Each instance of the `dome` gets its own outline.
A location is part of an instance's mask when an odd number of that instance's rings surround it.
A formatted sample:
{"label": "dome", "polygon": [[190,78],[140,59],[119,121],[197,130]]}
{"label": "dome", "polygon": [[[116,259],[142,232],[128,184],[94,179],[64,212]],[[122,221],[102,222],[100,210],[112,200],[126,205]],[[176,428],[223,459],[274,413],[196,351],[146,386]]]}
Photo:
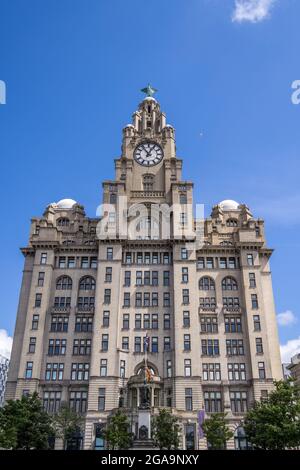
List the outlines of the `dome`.
{"label": "dome", "polygon": [[233,200],[223,200],[218,204],[221,208],[222,210],[227,211],[234,211],[239,210],[239,203]]}
{"label": "dome", "polygon": [[62,209],[71,209],[77,202],[75,200],[71,199],[63,199],[56,203],[57,208]]}
{"label": "dome", "polygon": [[150,96],[146,96],[143,101],[152,101],[156,102],[157,101],[154,97]]}

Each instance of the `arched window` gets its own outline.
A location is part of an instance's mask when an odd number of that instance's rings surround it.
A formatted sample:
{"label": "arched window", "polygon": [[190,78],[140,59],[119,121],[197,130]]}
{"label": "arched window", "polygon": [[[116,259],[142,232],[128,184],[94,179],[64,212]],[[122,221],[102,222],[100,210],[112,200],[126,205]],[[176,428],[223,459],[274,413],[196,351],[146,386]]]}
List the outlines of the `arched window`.
{"label": "arched window", "polygon": [[238,290],[238,285],[236,280],[232,277],[228,277],[230,276],[226,277],[222,280],[222,290]]}
{"label": "arched window", "polygon": [[79,289],[82,290],[95,290],[96,283],[94,278],[90,276],[86,276],[82,278],[79,283]]}
{"label": "arched window", "polygon": [[69,219],[67,218],[61,218],[57,220],[57,226],[62,227],[69,226]]}
{"label": "arched window", "polygon": [[56,289],[59,290],[71,290],[72,288],[72,279],[68,276],[62,276],[58,278],[56,282]]}
{"label": "arched window", "polygon": [[143,176],[143,190],[146,191],[152,191],[153,189],[154,176],[149,174],[147,174]]}
{"label": "arched window", "polygon": [[242,426],[238,426],[240,427],[237,427],[234,433],[234,436],[235,450],[247,450],[252,448],[251,444],[248,442],[246,434],[244,429]]}
{"label": "arched window", "polygon": [[206,277],[202,277],[199,281],[199,289],[202,290],[208,291],[211,290],[215,290],[215,283],[213,279],[211,277],[205,276]]}
{"label": "arched window", "polygon": [[226,223],[227,227],[237,227],[238,225],[238,221],[235,219],[228,219]]}

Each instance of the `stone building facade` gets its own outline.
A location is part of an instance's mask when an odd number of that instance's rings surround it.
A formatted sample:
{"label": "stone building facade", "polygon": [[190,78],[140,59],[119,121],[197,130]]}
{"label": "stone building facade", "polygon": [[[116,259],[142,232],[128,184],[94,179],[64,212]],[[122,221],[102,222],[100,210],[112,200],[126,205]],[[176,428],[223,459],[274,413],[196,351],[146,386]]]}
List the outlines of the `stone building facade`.
{"label": "stone building facade", "polygon": [[38,391],[47,411],[55,412],[64,400],[85,416],[85,427],[81,446],[86,449],[103,449],[102,431],[109,416],[120,407],[128,414],[133,432],[139,436],[139,412],[144,398],[146,373],[149,404],[152,416],[162,407],[170,409],[179,418],[181,425],[181,447],[185,449],[205,449],[207,440],[198,437],[198,412],[204,409],[207,417],[212,412],[224,410],[231,426],[235,429],[235,441],[229,442],[228,448],[245,445],[240,423],[246,410],[267,394],[273,385],[273,380],[282,378],[280,355],[269,260],[273,251],[266,246],[263,220],[255,219],[246,205],[229,200],[214,206],[210,218],[196,221],[193,216],[193,182],[182,179],[182,161],[176,154],[175,129],[166,123],[166,117],[155,98],[147,95],[133,115],[132,122],[123,129],[121,157],[115,160],[115,180],[103,182],[103,204],[101,218],[87,217],[82,206],[69,198],[47,206],[42,217],[32,218],[29,242],[22,250],[25,262],[6,394],[6,398],[20,398],[22,394]]}

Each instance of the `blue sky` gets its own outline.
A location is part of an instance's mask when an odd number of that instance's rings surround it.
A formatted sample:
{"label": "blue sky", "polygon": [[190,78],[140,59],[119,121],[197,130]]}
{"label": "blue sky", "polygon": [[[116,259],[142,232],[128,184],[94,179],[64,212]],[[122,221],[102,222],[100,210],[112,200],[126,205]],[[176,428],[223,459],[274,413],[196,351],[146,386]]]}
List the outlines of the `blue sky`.
{"label": "blue sky", "polygon": [[[2,289],[0,328],[13,335],[23,261],[19,247],[26,245],[31,217],[42,213],[47,204],[65,197],[72,197],[84,205],[88,215],[93,216],[101,200],[101,180],[113,177],[113,158],[120,156],[121,128],[128,123],[142,96],[139,90],[149,82],[159,89],[157,96],[169,120],[176,127],[178,155],[184,159],[184,178],[194,180],[196,201],[205,203],[207,215],[212,205],[224,199],[231,198],[249,205],[255,216],[265,217],[268,244],[275,249],[272,266],[276,307],[280,322],[280,338],[285,358],[300,349],[300,300],[298,292],[299,236],[300,215],[299,162],[300,135],[299,131],[300,107],[291,103],[292,81],[299,79],[300,2],[296,0],[102,0],[26,0],[2,0],[0,8],[0,78],[6,85],[6,105],[0,105],[0,133],[2,224],[1,238],[2,254],[0,275]],[[0,343],[7,345],[9,341],[4,331],[0,335]]]}

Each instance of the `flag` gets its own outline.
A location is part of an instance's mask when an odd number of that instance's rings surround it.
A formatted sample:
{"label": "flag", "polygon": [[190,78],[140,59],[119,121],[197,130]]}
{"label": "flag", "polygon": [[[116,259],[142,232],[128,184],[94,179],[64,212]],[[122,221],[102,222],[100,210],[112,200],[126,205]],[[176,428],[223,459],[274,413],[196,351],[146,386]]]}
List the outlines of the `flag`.
{"label": "flag", "polygon": [[149,351],[150,342],[150,338],[146,332],[146,336],[144,338],[144,349],[145,351]]}
{"label": "flag", "polygon": [[202,439],[204,436],[203,428],[202,427],[205,417],[205,410],[199,410],[198,413],[198,433],[199,439]]}

